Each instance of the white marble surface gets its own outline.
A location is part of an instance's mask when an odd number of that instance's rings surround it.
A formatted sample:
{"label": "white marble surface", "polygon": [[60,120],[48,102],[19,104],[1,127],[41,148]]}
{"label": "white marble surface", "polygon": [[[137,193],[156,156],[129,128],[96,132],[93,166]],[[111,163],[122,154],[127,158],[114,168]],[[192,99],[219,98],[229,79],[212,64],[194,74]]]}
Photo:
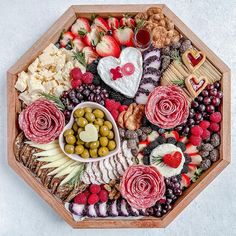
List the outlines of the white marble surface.
{"label": "white marble surface", "polygon": [[[228,168],[188,206],[176,220],[166,229],[132,229],[110,230],[75,230],[70,227],[27,185],[7,166],[6,141],[6,71],[49,27],[71,4],[78,4],[83,2],[92,4],[97,3],[124,3],[136,1],[97,1],[93,0],[87,1],[57,0],[0,0],[0,77],[0,102],[0,154],[0,236],[31,236],[38,235],[42,236],[55,235],[95,235],[99,236],[114,235],[128,235],[132,234],[139,235],[164,235],[211,236],[236,235],[236,183],[235,179],[236,165],[234,159]],[[207,1],[203,0],[184,0],[172,1],[161,1],[167,4],[208,46],[232,68],[232,117],[236,119],[235,109],[236,105],[234,89],[236,89],[236,82],[234,78],[236,66],[236,1],[230,0]],[[236,155],[236,144],[234,132],[232,137],[232,156]],[[140,0],[135,3],[145,3],[146,1]],[[236,121],[232,126],[233,131],[236,127]],[[149,0],[150,4],[159,2]]]}

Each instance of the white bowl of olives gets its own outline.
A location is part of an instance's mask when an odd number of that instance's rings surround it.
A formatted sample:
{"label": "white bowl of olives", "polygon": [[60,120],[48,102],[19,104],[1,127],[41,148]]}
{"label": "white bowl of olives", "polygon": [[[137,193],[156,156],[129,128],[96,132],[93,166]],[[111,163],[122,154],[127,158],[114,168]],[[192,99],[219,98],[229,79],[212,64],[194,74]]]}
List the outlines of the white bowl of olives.
{"label": "white bowl of olives", "polygon": [[77,161],[84,162],[92,162],[99,161],[114,155],[118,153],[120,149],[120,139],[119,135],[118,128],[115,121],[109,111],[103,106],[97,103],[91,102],[84,102],[79,104],[73,109],[69,123],[65,126],[62,132],[59,137],[59,143],[61,148],[65,154],[72,159]]}

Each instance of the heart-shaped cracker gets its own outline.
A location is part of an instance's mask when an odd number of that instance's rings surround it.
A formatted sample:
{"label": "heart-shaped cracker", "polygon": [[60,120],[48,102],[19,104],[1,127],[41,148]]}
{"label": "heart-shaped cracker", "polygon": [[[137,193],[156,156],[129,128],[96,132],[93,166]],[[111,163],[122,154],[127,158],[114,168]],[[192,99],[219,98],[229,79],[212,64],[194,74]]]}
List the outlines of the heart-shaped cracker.
{"label": "heart-shaped cracker", "polygon": [[206,59],[206,55],[202,52],[199,51],[195,48],[190,48],[184,52],[182,56],[182,59],[184,63],[190,71],[194,71],[200,67],[205,61]]}
{"label": "heart-shaped cracker", "polygon": [[[97,69],[100,76],[103,81],[112,88],[128,97],[134,97],[138,89],[142,75],[142,63],[143,61],[141,52],[137,49],[132,47],[128,47],[121,51],[120,58],[118,59],[116,58],[111,56],[105,57],[101,59],[100,60]],[[131,63],[134,67],[134,71],[133,69],[132,74],[126,73],[122,73],[122,77],[114,80],[112,76],[113,76],[111,72],[119,66],[121,69],[121,73],[125,65],[130,65]]]}
{"label": "heart-shaped cracker", "polygon": [[79,136],[82,141],[87,142],[93,142],[98,140],[98,132],[96,128],[93,124],[88,124],[85,126],[85,130],[81,132],[80,132]]}
{"label": "heart-shaped cracker", "polygon": [[193,98],[197,97],[205,88],[209,82],[208,83],[208,79],[204,76],[200,76],[198,79],[194,74],[190,74],[185,80],[185,84],[190,94]]}

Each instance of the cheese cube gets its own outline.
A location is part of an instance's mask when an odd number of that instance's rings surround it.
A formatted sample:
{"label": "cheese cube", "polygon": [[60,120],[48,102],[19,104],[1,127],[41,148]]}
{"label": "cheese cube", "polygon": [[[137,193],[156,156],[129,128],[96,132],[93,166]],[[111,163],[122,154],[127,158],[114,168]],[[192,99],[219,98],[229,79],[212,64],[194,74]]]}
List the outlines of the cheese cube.
{"label": "cheese cube", "polygon": [[22,72],[18,74],[18,78],[16,84],[15,83],[15,88],[21,92],[25,91],[27,87],[27,81],[29,78],[28,74],[26,72],[22,71]]}
{"label": "cheese cube", "polygon": [[37,71],[37,67],[39,66],[39,60],[37,57],[36,59],[28,68],[28,72],[32,73],[32,74]]}

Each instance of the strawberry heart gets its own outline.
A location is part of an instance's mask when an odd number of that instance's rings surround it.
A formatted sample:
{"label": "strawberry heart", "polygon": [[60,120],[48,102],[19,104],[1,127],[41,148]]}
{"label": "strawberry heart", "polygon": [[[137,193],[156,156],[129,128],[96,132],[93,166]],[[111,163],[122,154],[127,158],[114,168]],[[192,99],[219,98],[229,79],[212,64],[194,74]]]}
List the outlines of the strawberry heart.
{"label": "strawberry heart", "polygon": [[81,132],[80,132],[79,136],[82,141],[87,142],[93,142],[98,140],[98,132],[96,128],[93,124],[88,124],[85,126],[85,130]]}
{"label": "strawberry heart", "polygon": [[181,162],[182,158],[182,154],[180,152],[176,151],[172,154],[165,154],[162,159],[165,164],[173,168],[178,168]]}
{"label": "strawberry heart", "polygon": [[185,79],[185,84],[188,90],[192,97],[197,97],[204,89],[207,86],[208,82],[207,78],[205,76],[201,76],[198,78],[193,74],[192,74]]}
{"label": "strawberry heart", "polygon": [[[138,89],[139,85],[142,75],[142,56],[141,52],[137,49],[132,47],[128,47],[121,51],[120,59],[110,56],[100,59],[97,69],[100,76],[103,81],[112,88],[128,97],[134,97]],[[115,69],[119,66],[121,68],[122,78],[118,79],[113,79],[113,73],[111,73],[111,69]]]}

